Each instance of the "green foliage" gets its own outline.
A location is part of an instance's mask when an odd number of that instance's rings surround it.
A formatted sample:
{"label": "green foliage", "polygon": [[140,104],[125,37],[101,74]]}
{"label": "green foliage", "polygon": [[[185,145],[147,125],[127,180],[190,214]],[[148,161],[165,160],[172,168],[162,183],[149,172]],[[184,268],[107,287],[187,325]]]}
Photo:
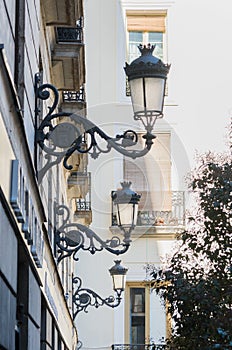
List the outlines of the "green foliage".
{"label": "green foliage", "polygon": [[190,180],[190,188],[194,194],[196,205],[194,212],[189,218],[188,229],[183,233],[177,249],[170,258],[165,269],[158,270],[154,269],[152,275],[156,292],[163,297],[167,303],[169,312],[174,324],[173,333],[168,342],[171,349],[191,350],[196,349],[206,350],[213,349],[232,349],[232,225],[232,181],[231,158],[227,156],[208,154],[199,158],[198,165],[191,175]]}

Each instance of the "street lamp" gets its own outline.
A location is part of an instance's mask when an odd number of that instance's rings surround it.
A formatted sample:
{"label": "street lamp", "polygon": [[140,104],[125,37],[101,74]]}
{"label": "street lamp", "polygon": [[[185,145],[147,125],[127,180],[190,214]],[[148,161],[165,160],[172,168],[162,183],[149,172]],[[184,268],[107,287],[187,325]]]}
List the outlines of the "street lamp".
{"label": "street lamp", "polygon": [[[130,65],[126,64],[125,70],[130,86],[135,120],[141,120],[147,133],[143,136],[145,143],[144,148],[139,150],[133,148],[139,142],[138,134],[132,130],[127,130],[120,135],[111,137],[91,121],[80,115],[67,112],[57,112],[59,101],[59,92],[52,84],[41,84],[40,74],[35,75],[35,95],[36,99],[35,110],[35,141],[46,154],[46,164],[37,172],[39,184],[48,170],[53,166],[63,161],[63,165],[68,171],[74,167],[68,163],[74,152],[90,154],[92,158],[96,159],[100,153],[107,153],[114,149],[123,155],[134,159],[146,155],[152,147],[154,136],[152,132],[156,119],[163,116],[163,106],[166,80],[170,67],[152,55],[155,46],[140,46],[141,57],[133,61]],[[55,243],[58,248],[58,263],[64,258],[72,256],[74,260],[78,260],[77,254],[80,249],[88,251],[93,254],[104,249],[113,254],[117,255],[125,253],[129,248],[131,240],[130,235],[136,224],[140,196],[130,189],[131,182],[122,182],[122,189],[112,193],[112,198],[117,211],[118,226],[122,230],[124,237],[122,241],[116,236],[104,241],[94,232],[82,224],[70,222],[70,211],[67,206],[54,203],[54,211],[55,223],[54,227]],[[119,259],[109,271],[113,279],[113,287],[116,294],[116,298],[112,296],[104,299],[92,290],[81,288],[82,282],[79,277],[73,277],[73,283],[73,319],[81,311],[91,305],[96,307],[107,305],[113,308],[119,305],[121,300],[121,294],[124,289],[126,269],[121,266]],[[42,107],[39,100],[52,100],[51,105],[47,108],[48,112],[40,122]],[[106,142],[106,148],[102,149],[97,142],[98,135]],[[84,141],[88,135],[88,144]]]}
{"label": "street lamp", "polygon": [[168,73],[170,68],[170,65],[164,63],[158,58],[152,55],[155,45],[148,44],[147,46],[139,45],[138,47],[141,53],[141,56],[133,61],[130,65],[126,63],[125,71],[129,82],[134,113],[134,120],[141,120],[148,133],[151,133],[156,119],[162,117],[166,82]]}
{"label": "street lamp", "polygon": [[121,262],[121,260],[115,260],[115,265],[110,268],[109,270],[111,277],[112,275],[113,283],[113,289],[117,294],[119,298],[122,292],[125,288],[126,278],[126,274],[128,270],[128,269],[124,267],[120,264]]}
{"label": "street lamp", "polygon": [[87,288],[82,288],[82,281],[80,277],[73,277],[73,290],[72,294],[73,310],[73,320],[79,312],[83,311],[88,312],[87,309],[89,306],[93,306],[97,308],[104,305],[114,308],[118,306],[122,300],[121,295],[125,288],[125,280],[128,269],[121,265],[121,260],[116,260],[114,266],[109,269],[110,274],[113,280],[113,288],[116,294],[116,297],[110,296],[104,299],[95,292]]}
{"label": "street lamp", "polygon": [[[55,232],[55,243],[58,248],[57,252],[58,254],[57,261],[58,263],[63,259],[72,255],[74,260],[78,261],[78,253],[80,249],[88,251],[93,254],[104,249],[113,254],[116,255],[124,254],[129,248],[131,240],[131,233],[135,226],[137,221],[138,205],[141,196],[130,189],[131,182],[121,182],[122,189],[112,192],[112,198],[114,203],[117,208],[118,221],[118,225],[124,236],[122,241],[118,236],[113,236],[112,238],[105,241],[87,226],[74,222],[70,222],[70,211],[68,207],[64,205],[58,205],[56,202],[54,206],[54,211],[56,219]],[[58,219],[59,217],[63,220],[62,221]],[[57,225],[61,222],[60,226]]]}
{"label": "street lamp", "polygon": [[[76,114],[65,112],[60,112],[56,113],[59,101],[59,94],[57,89],[51,84],[41,84],[39,72],[35,77],[35,92],[36,96],[35,115],[35,123],[36,129],[35,136],[35,140],[46,154],[47,163],[44,166],[38,173],[38,182],[41,182],[43,177],[49,168],[63,160],[63,164],[66,169],[71,170],[73,166],[67,162],[74,152],[85,153],[89,153],[92,158],[97,158],[100,153],[108,153],[112,148],[125,156],[133,158],[141,157],[147,154],[151,148],[155,137],[152,132],[156,119],[163,116],[163,105],[166,80],[170,65],[166,65],[160,60],[152,55],[155,46],[148,45],[147,47],[140,45],[139,49],[142,55],[130,64],[126,64],[125,71],[128,77],[130,87],[135,120],[141,120],[145,128],[146,134],[142,136],[145,140],[144,148],[139,150],[131,149],[126,149],[131,146],[135,146],[138,142],[138,136],[136,132],[132,130],[126,130],[123,134],[112,137],[108,136],[105,132],[92,122],[84,117]],[[51,98],[50,93],[54,94],[53,95],[52,105],[48,107],[48,112],[39,125],[41,108],[39,100],[47,100]],[[106,141],[106,147],[104,150],[98,145],[96,136],[99,136]],[[83,134],[89,135],[89,141],[88,146],[83,140]]]}
{"label": "street lamp", "polygon": [[112,192],[112,196],[113,204],[115,205],[118,225],[124,233],[125,236],[129,241],[131,232],[135,227],[137,222],[138,209],[138,205],[141,196],[137,194],[137,193],[130,189],[131,183],[125,181],[121,183],[122,189],[117,190]]}

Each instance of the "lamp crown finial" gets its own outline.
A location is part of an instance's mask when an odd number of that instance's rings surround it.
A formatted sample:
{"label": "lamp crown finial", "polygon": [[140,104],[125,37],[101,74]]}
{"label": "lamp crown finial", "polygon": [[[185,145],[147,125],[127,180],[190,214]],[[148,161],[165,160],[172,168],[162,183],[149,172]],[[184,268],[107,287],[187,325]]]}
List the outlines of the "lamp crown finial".
{"label": "lamp crown finial", "polygon": [[114,202],[114,204],[119,204],[125,203],[136,204],[139,202],[141,195],[139,195],[130,188],[130,187],[132,183],[131,181],[122,181],[121,184],[122,188],[117,190],[117,191],[112,192],[112,198]]}
{"label": "lamp crown finial", "polygon": [[129,188],[131,186],[132,182],[130,181],[124,181],[120,183],[123,189],[125,188]]}
{"label": "lamp crown finial", "polygon": [[156,45],[154,44],[155,45],[151,45],[149,42],[147,46],[145,45],[140,44],[138,47],[139,51],[140,51],[141,55],[152,55],[152,54],[154,50]]}
{"label": "lamp crown finial", "polygon": [[126,275],[126,274],[128,270],[128,269],[121,265],[121,260],[116,260],[114,261],[115,265],[110,268],[109,271],[112,276],[115,275]]}
{"label": "lamp crown finial", "polygon": [[147,77],[160,78],[166,80],[170,67],[168,64],[164,64],[160,58],[153,56],[153,52],[155,48],[155,45],[148,44],[147,46],[141,44],[137,47],[142,55],[134,60],[129,64],[127,64],[124,68],[129,81],[135,79]]}

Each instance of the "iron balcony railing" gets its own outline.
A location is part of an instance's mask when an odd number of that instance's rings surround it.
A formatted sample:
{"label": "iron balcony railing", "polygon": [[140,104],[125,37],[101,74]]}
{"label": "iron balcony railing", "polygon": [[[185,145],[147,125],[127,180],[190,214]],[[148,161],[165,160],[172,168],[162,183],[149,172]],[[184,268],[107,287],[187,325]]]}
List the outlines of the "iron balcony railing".
{"label": "iron balcony railing", "polygon": [[63,99],[63,102],[74,102],[85,103],[85,90],[83,86],[81,87],[80,87],[79,91],[63,91],[62,95]]}
{"label": "iron balcony railing", "polygon": [[76,198],[76,211],[79,212],[87,211],[91,211],[91,203],[92,202],[88,201],[78,198],[77,200]]}
{"label": "iron balcony railing", "polygon": [[112,350],[165,350],[167,349],[165,344],[116,344],[112,345]]}
{"label": "iron balcony railing", "polygon": [[79,26],[75,27],[57,27],[56,30],[57,42],[60,43],[75,43],[82,44],[83,42],[83,28]]}
{"label": "iron balcony railing", "polygon": [[[158,344],[151,343],[153,344],[115,344],[111,346],[112,350],[176,350],[176,346],[175,349],[172,345]],[[222,345],[218,344],[215,344],[213,347],[214,349],[218,348],[219,349],[223,349],[227,350],[231,349],[231,345],[230,344],[226,345],[227,344]],[[210,348],[211,350],[212,348],[212,347]]]}
{"label": "iron balcony railing", "polygon": [[[171,210],[146,210],[140,209],[138,213],[137,226],[183,226],[185,223],[185,208],[184,191],[172,191],[171,194]],[[116,214],[113,210],[113,203],[112,206],[112,226],[118,225],[117,220]]]}

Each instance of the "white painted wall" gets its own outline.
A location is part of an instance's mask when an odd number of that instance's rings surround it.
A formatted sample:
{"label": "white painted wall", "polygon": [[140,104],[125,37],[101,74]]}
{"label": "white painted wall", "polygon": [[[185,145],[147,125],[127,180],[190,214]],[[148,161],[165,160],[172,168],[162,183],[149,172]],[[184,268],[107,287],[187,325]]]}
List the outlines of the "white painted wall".
{"label": "white painted wall", "polygon": [[[86,53],[88,118],[104,129],[108,134],[113,135],[130,128],[137,129],[141,127],[133,121],[132,110],[129,99],[124,96],[124,81],[125,41],[124,12],[126,7],[136,9],[167,9],[168,13],[167,26],[168,62],[172,64],[168,80],[168,96],[166,100],[163,119],[157,123],[156,130],[171,130],[172,190],[181,190],[185,188],[184,177],[194,163],[195,149],[201,152],[209,150],[225,151],[224,137],[232,110],[232,98],[231,93],[232,79],[231,68],[232,56],[231,41],[232,25],[231,18],[232,4],[230,0],[213,1],[207,0],[175,0],[171,1],[141,0],[85,0],[85,31]],[[110,191],[117,188],[122,177],[122,157],[113,151],[108,154],[102,155],[96,160],[89,160],[89,169],[92,173],[92,197],[93,219],[92,228],[103,238],[112,237],[109,231],[111,206]],[[80,314],[77,318],[79,337],[83,344],[83,349],[109,349],[112,343],[124,343],[124,304],[113,311],[106,307],[89,309],[89,314]],[[125,266],[129,267],[128,281],[144,280],[145,276],[143,265],[147,262],[159,263],[159,257],[165,254],[171,247],[171,241],[159,241],[149,238],[138,238],[133,243],[129,252],[121,257]],[[101,252],[92,257],[87,253],[80,253],[80,261],[77,265],[77,273],[82,275],[84,287],[90,287],[102,296],[107,296],[112,292],[111,279],[107,271],[113,264],[114,256],[106,252]],[[154,337],[157,341],[164,331],[163,321],[159,322],[152,316],[151,326],[154,330]],[[160,307],[156,299],[150,312]]]}

